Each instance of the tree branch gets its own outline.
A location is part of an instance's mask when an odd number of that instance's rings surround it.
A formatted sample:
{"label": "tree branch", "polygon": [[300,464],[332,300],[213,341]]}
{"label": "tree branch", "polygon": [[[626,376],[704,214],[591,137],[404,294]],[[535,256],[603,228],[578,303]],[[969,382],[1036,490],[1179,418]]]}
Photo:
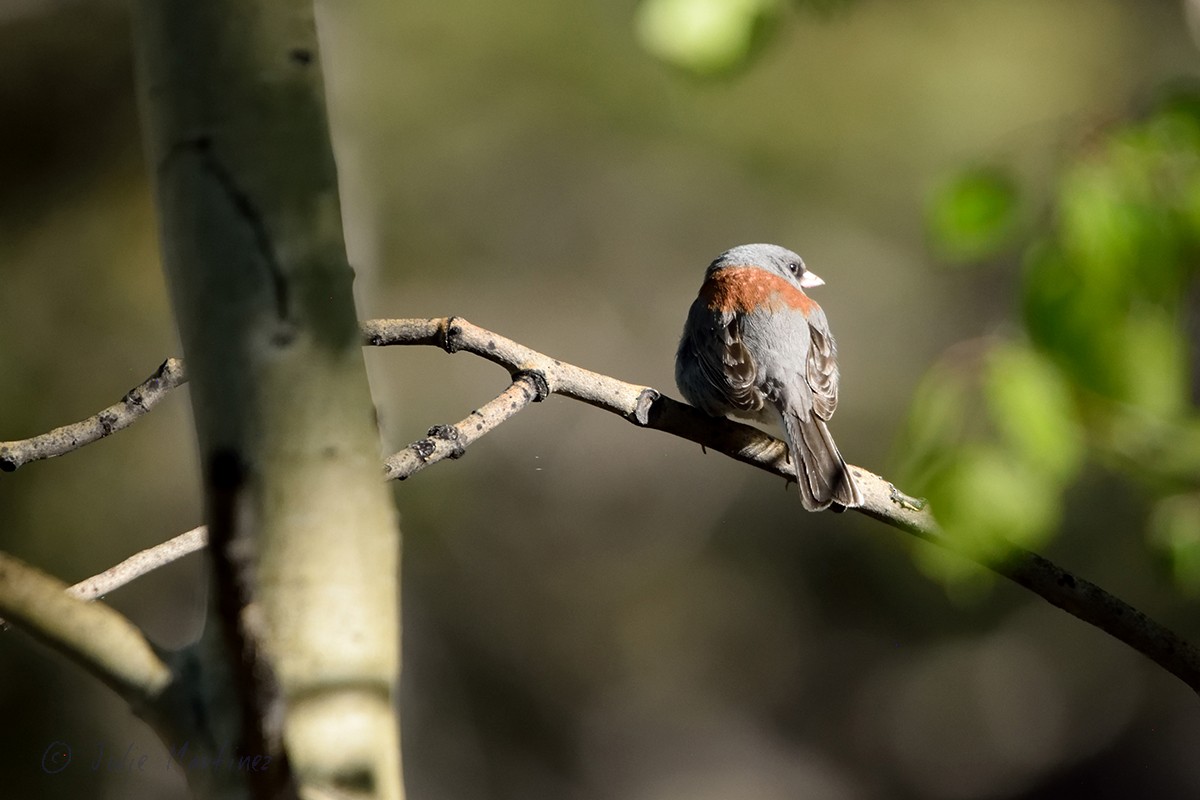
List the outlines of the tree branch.
{"label": "tree branch", "polygon": [[[371,345],[436,345],[451,353],[465,350],[506,368],[512,373],[530,372],[542,374],[549,393],[561,394],[613,412],[636,424],[691,440],[747,464],[794,481],[795,475],[784,443],[752,427],[728,420],[709,417],[693,408],[660,395],[652,388],[626,383],[551,358],[456,317],[424,320],[375,320],[362,323],[364,341]],[[959,554],[1023,586],[1059,608],[1108,633],[1156,662],[1200,694],[1200,650],[1115,596],[1034,553],[1005,542],[1002,559],[995,562],[980,561],[977,555],[942,531],[926,504],[900,493],[889,481],[860,467],[850,466],[864,496],[864,505],[855,511]]]}
{"label": "tree branch", "polygon": [[511,386],[496,398],[474,411],[465,419],[454,425],[438,425],[430,428],[426,438],[420,439],[385,460],[384,469],[386,479],[404,480],[424,468],[447,458],[457,458],[464,454],[465,448],[509,419],[532,402],[539,401],[548,395],[544,382],[534,373],[517,373]]}
{"label": "tree branch", "polygon": [[[561,394],[619,415],[637,425],[684,438],[785,479],[796,479],[785,444],[755,428],[726,419],[718,419],[666,397],[652,388],[628,383],[556,360],[455,316],[450,318],[373,320],[360,323],[364,344],[379,346],[419,345],[440,347],[450,353],[466,351],[505,367],[515,379],[510,388],[454,426],[434,426],[427,436],[385,460],[385,477],[401,480],[442,459],[461,457],[466,447],[528,405],[552,394]],[[1200,652],[1190,643],[1100,587],[1078,577],[1041,556],[1008,543],[1001,560],[986,563],[945,533],[923,502],[904,495],[882,477],[860,467],[850,465],[864,496],[864,505],[855,510],[892,527],[960,554],[1036,593],[1051,604],[1100,629],[1143,654],[1200,693]]]}
{"label": "tree branch", "polygon": [[172,672],[134,624],[107,605],[87,603],[69,595],[66,584],[7,554],[0,553],[0,614],[78,663],[125,698],[135,710],[153,708],[172,681]]}
{"label": "tree branch", "polygon": [[[69,596],[88,602],[95,600],[159,568],[206,547],[208,543],[206,526],[199,526],[158,545],[142,550],[111,568],[68,587],[65,591]],[[0,602],[3,601],[4,588],[0,585]],[[8,621],[0,617],[0,626],[6,625]]]}
{"label": "tree branch", "polygon": [[202,525],[162,543],[138,552],[111,568],[71,586],[66,592],[72,596],[85,601],[91,601],[131,582],[141,576],[192,553],[203,549],[208,543],[207,529]]}
{"label": "tree branch", "polygon": [[154,408],[169,391],[187,382],[181,359],[172,358],[165,361],[151,377],[131,390],[117,403],[79,422],[61,427],[25,440],[0,442],[0,471],[11,472],[32,461],[47,459],[71,452],[127,427]]}

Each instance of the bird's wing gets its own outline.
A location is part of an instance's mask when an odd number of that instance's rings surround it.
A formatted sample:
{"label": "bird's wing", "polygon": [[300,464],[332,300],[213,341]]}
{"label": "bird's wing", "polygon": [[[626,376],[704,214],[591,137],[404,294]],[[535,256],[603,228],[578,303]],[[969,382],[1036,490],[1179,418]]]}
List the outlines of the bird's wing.
{"label": "bird's wing", "polygon": [[836,360],[836,350],[833,338],[829,333],[826,325],[820,324],[824,320],[812,320],[809,325],[811,343],[809,348],[805,370],[805,381],[812,392],[814,413],[822,419],[827,420],[831,418],[837,407],[839,376]]}
{"label": "bird's wing", "polygon": [[698,363],[707,381],[726,398],[730,406],[740,411],[750,413],[761,411],[766,399],[758,384],[759,370],[749,350],[743,342],[741,315],[734,313],[720,315],[718,332],[721,336],[712,346],[697,348]]}

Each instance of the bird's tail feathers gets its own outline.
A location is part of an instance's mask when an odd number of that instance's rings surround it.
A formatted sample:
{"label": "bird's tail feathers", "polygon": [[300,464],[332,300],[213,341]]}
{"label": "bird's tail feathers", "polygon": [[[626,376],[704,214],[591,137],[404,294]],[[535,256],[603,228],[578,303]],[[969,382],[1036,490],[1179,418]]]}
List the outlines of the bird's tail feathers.
{"label": "bird's tail feathers", "polygon": [[807,420],[791,413],[782,413],[783,423],[794,463],[802,502],[806,510],[813,511],[823,510],[832,506],[846,508],[862,506],[863,498],[824,421],[811,413]]}

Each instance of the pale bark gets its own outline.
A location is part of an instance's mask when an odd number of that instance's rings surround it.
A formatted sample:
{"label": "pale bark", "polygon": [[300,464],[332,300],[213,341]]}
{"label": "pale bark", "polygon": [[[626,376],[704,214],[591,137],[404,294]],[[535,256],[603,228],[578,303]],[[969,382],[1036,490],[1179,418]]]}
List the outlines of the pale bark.
{"label": "pale bark", "polygon": [[[398,527],[390,497],[378,474],[378,442],[351,292],[352,274],[346,260],[311,3],[306,0],[145,0],[137,5],[135,35],[148,157],[157,192],[165,268],[186,358],[206,494],[214,580],[214,608],[198,654],[212,704],[214,744],[279,753],[277,780],[290,767],[301,796],[400,797],[399,734],[394,703],[399,672]],[[287,780],[247,785],[254,794],[288,794]]]}

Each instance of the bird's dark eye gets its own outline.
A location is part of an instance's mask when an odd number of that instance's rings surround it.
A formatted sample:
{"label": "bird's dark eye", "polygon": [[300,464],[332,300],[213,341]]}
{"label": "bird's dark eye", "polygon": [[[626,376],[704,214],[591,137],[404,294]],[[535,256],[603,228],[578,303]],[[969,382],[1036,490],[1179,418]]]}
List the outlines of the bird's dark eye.
{"label": "bird's dark eye", "polygon": [[799,275],[802,269],[801,263],[796,262],[788,262],[787,267],[791,273],[795,276]]}

